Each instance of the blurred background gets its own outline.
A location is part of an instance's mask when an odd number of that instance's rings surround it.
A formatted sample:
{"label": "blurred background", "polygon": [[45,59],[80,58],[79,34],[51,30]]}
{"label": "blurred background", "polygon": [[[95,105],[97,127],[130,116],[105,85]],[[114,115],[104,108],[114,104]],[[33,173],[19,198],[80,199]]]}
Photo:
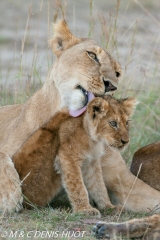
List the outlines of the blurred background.
{"label": "blurred background", "polygon": [[131,126],[131,140],[129,148],[123,154],[126,162],[130,162],[134,153],[138,148],[155,141],[160,140],[160,12],[160,0],[114,0],[110,1],[98,0],[66,0],[62,1],[54,0],[13,0],[0,1],[0,105],[12,104],[25,102],[35,91],[41,87],[46,78],[48,72],[54,61],[54,57],[51,50],[48,47],[48,41],[52,33],[52,23],[61,18],[65,18],[70,28],[75,35],[81,37],[89,37],[93,38],[104,48],[108,51],[122,64],[123,74],[116,96],[121,97],[135,96],[139,99],[139,104],[133,118]]}

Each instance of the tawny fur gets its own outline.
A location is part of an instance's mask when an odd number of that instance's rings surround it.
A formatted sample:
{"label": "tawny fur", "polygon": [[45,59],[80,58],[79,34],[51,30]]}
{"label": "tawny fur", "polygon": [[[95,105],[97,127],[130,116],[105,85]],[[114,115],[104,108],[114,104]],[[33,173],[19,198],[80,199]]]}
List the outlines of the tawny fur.
{"label": "tawny fur", "polygon": [[[82,212],[99,214],[98,210],[90,206],[88,193],[95,202],[99,209],[113,208],[108,196],[102,174],[101,159],[106,153],[106,146],[110,146],[121,149],[129,142],[129,132],[128,119],[133,111],[135,100],[134,98],[119,101],[109,96],[104,99],[100,98],[96,98],[89,103],[86,113],[80,117],[74,118],[63,112],[57,114],[46,124],[39,129],[29,138],[18,152],[13,156],[13,161],[21,180],[25,179],[22,187],[23,193],[30,202],[39,206],[46,206],[56,195],[61,189],[63,184],[69,198],[74,212]],[[111,121],[116,121],[117,127],[111,125]]]}
{"label": "tawny fur", "polygon": [[153,143],[146,146],[140,149],[134,154],[130,169],[132,173],[145,182],[149,185],[156,189],[160,191],[160,141]]}
{"label": "tawny fur", "polygon": [[158,240],[160,237],[160,215],[158,214],[159,215],[155,215],[139,219],[135,219],[120,223],[112,223],[100,222],[94,227],[94,231],[97,238],[103,238],[108,237],[111,239],[116,237],[116,238],[120,237],[125,239],[138,238],[146,240],[153,240],[157,239]]}
{"label": "tawny fur", "polygon": [[[119,202],[124,203],[124,207],[130,209],[134,211],[139,209],[140,212],[140,206],[142,211],[146,211],[148,206],[148,210],[153,210],[153,212],[159,212],[160,208],[159,191],[153,191],[153,189],[145,184],[144,182],[156,189],[160,191],[160,142],[155,142],[144,147],[140,149],[134,154],[133,159],[131,165],[131,172],[140,179],[144,181],[135,181],[135,177],[131,174],[124,163],[122,158],[120,162],[116,161],[117,165],[110,163],[106,165],[106,160],[109,162],[107,156],[104,160],[105,168],[102,162],[102,168],[105,174],[108,169],[108,173],[112,168],[117,173],[119,172],[115,178],[111,177],[110,180],[108,174],[106,177],[106,182],[104,176],[104,180],[109,189],[113,191]],[[95,234],[98,238],[108,236],[111,238],[115,236],[119,236],[124,237],[128,239],[137,237],[145,239],[145,240],[158,239],[160,238],[160,214],[155,215],[139,219],[135,219],[122,223],[109,223],[101,222],[97,224],[94,228]],[[121,163],[121,173],[118,169]],[[131,184],[133,187],[131,192],[128,190],[131,189]],[[121,193],[119,192],[121,187],[122,189]],[[112,158],[113,156],[113,152],[111,152]],[[122,176],[123,173],[125,173],[123,177]],[[146,190],[148,187],[148,193]],[[117,157],[115,154],[115,159]],[[135,182],[134,187],[133,182]],[[138,190],[141,189],[141,192]],[[130,195],[127,194],[130,192]],[[125,202],[125,198],[127,201]]]}
{"label": "tawny fur", "polygon": [[153,210],[158,213],[160,212],[160,208],[156,207],[160,205],[160,192],[150,186],[144,182],[140,179],[139,179],[131,173],[123,159],[119,153],[119,152],[111,150],[110,148],[106,148],[106,153],[105,157],[102,157],[101,162],[103,177],[106,186],[110,193],[111,201],[113,204],[119,203],[125,206],[123,207],[134,212],[147,212]]}
{"label": "tawny fur", "polygon": [[[1,211],[3,211],[3,213],[10,211],[12,211],[12,208],[16,208],[17,211],[21,210],[22,208],[21,204],[23,199],[21,195],[21,187],[19,183],[19,178],[18,174],[15,170],[13,162],[11,160],[7,154],[1,153],[0,154],[0,175],[3,180],[3,182],[1,182],[1,184],[3,191],[1,194],[3,194],[3,201],[1,201],[0,210]],[[9,197],[8,195],[9,193]]]}
{"label": "tawny fur", "polygon": [[[92,39],[75,37],[70,31],[65,21],[61,19],[54,27],[54,34],[50,41],[50,45],[57,58],[48,75],[45,83],[42,88],[38,91],[25,103],[16,105],[1,107],[0,110],[0,160],[5,170],[8,166],[8,160],[10,163],[13,156],[32,133],[45,123],[58,111],[64,107],[74,110],[84,107],[84,97],[81,91],[79,89],[79,99],[75,98],[75,92],[78,85],[82,86],[86,90],[94,93],[95,95],[100,96],[105,93],[105,88],[104,81],[110,81],[115,86],[117,86],[119,77],[121,74],[121,69],[118,63]],[[4,204],[2,203],[6,202],[5,209],[8,208],[9,211],[13,211],[17,208],[19,200],[21,206],[21,193],[20,180],[14,167],[12,164],[12,177],[18,182],[17,189],[18,193],[14,199],[10,196],[15,196],[15,186],[13,181],[11,181],[7,174],[0,175],[0,209],[3,209]],[[90,58],[87,53],[89,51],[94,52],[99,60],[99,63]]]}

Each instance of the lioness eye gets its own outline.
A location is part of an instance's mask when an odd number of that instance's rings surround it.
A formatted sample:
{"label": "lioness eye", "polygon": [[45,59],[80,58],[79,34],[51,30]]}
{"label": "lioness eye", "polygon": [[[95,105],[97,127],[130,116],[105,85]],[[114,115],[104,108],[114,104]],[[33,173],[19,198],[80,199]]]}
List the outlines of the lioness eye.
{"label": "lioness eye", "polygon": [[117,122],[115,121],[111,121],[110,124],[111,126],[117,128]]}
{"label": "lioness eye", "polygon": [[91,52],[86,51],[88,52],[86,53],[90,56],[89,57],[98,62],[99,62],[99,61],[95,53]]}
{"label": "lioness eye", "polygon": [[116,77],[119,77],[120,75],[120,73],[116,71]]}

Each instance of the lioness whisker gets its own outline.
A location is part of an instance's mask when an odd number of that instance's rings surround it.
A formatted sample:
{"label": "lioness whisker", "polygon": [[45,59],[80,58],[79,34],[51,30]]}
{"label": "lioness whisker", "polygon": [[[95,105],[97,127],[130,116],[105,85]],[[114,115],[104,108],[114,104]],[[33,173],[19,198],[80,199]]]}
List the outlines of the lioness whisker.
{"label": "lioness whisker", "polygon": [[80,74],[90,79],[92,79],[90,77],[82,73],[78,72]]}

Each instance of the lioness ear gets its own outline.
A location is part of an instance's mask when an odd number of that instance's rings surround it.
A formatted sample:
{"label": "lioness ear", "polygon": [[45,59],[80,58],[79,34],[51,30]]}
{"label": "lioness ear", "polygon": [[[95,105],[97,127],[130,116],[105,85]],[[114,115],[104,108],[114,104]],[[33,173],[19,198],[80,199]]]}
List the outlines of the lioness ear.
{"label": "lioness ear", "polygon": [[132,97],[132,98],[123,99],[122,102],[124,109],[127,115],[130,116],[133,114],[137,104],[138,104],[138,102],[136,98]]}
{"label": "lioness ear", "polygon": [[75,37],[70,31],[67,24],[65,20],[61,20],[57,23],[53,25],[53,29],[54,33],[53,37],[49,40],[49,44],[53,51],[56,55],[58,57],[67,49],[76,44],[80,42],[80,39]]}
{"label": "lioness ear", "polygon": [[99,97],[96,98],[89,103],[88,108],[88,112],[89,112],[92,119],[101,118],[106,115],[107,109],[108,111],[108,106],[109,106],[108,102],[101,98],[97,98]]}

